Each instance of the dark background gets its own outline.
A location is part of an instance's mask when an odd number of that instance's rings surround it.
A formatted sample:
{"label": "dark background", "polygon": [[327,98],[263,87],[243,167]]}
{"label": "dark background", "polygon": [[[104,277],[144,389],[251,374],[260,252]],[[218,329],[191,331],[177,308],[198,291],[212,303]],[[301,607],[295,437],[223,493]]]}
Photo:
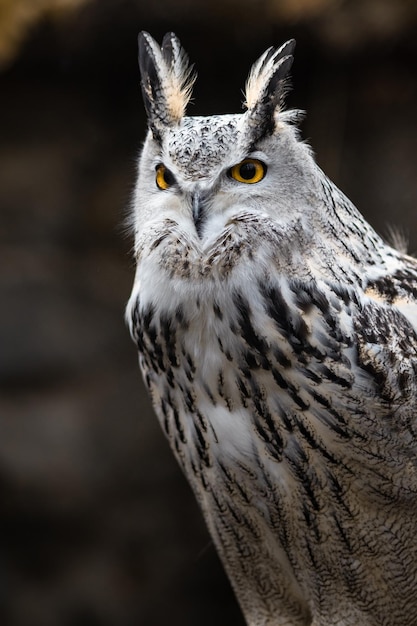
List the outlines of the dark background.
{"label": "dark background", "polygon": [[122,318],[134,275],[130,241],[122,228],[135,178],[135,162],[145,131],[136,56],[137,31],[147,29],[159,40],[167,29],[177,32],[199,71],[192,114],[240,111],[244,82],[250,65],[265,48],[296,36],[298,43],[289,106],[307,109],[302,135],[312,143],[321,166],[353,200],[382,235],[393,223],[409,237],[411,251],[417,250],[417,122],[417,2],[404,0],[223,0],[204,3],[197,0],[86,0],[0,0],[0,470],[0,623],[5,626],[206,626],[242,626],[243,622],[190,491],[170,453],[143,390],[135,351]]}

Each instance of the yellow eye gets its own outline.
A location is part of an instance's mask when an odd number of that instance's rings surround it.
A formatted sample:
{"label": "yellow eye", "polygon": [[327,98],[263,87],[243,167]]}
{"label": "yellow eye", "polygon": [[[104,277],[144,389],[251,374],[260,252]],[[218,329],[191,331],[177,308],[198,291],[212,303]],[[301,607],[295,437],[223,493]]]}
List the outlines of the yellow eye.
{"label": "yellow eye", "polygon": [[235,180],[242,183],[252,184],[260,182],[265,176],[267,169],[266,165],[260,161],[255,159],[248,158],[233,166],[229,171],[229,175]]}
{"label": "yellow eye", "polygon": [[176,180],[174,176],[171,171],[166,168],[163,164],[159,164],[156,168],[156,184],[160,190],[166,190],[176,183]]}

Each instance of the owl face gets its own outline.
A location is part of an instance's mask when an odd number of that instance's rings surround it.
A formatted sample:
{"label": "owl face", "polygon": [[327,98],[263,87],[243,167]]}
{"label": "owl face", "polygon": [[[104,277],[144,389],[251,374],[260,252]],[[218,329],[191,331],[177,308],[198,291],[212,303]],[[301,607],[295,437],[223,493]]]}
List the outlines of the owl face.
{"label": "owl face", "polygon": [[[299,214],[300,196],[306,188],[303,178],[308,177],[309,152],[305,145],[298,142],[294,129],[284,124],[278,124],[273,135],[261,138],[253,144],[247,114],[204,117],[184,117],[176,127],[166,129],[158,142],[150,131],[142,153],[135,205],[140,229],[149,220],[154,221],[158,216],[188,222],[188,232],[203,242],[227,221],[231,214],[246,210],[270,215],[284,223]],[[304,161],[307,166],[304,171],[300,166]]]}
{"label": "owl face", "polygon": [[243,114],[202,117],[185,117],[185,108],[189,98],[192,80],[186,57],[174,35],[168,35],[160,48],[148,34],[142,34],[140,41],[140,60],[144,101],[148,115],[149,131],[141,156],[135,199],[135,226],[137,247],[158,230],[157,225],[170,220],[198,247],[204,249],[230,225],[233,217],[245,213],[259,216],[270,216],[285,229],[299,219],[306,219],[302,209],[307,205],[306,192],[314,186],[314,172],[309,149],[299,141],[294,126],[288,123],[290,115],[282,111],[281,102],[285,78],[290,65],[293,43],[289,42],[277,51],[268,50],[254,66],[249,76],[246,91],[247,110]]}

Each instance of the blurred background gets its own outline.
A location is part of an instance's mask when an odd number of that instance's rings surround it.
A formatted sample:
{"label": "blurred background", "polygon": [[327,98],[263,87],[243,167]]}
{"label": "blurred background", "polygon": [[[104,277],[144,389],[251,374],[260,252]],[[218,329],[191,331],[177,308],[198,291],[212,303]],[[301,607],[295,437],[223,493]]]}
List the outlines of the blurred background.
{"label": "blurred background", "polygon": [[123,229],[135,176],[135,163],[145,131],[137,67],[136,36],[144,28],[160,40],[167,29],[176,31],[199,71],[192,114],[239,111],[248,67],[266,47],[296,36],[298,43],[289,106],[308,110],[302,134],[313,145],[319,164],[351,198],[382,235],[394,224],[409,238],[411,252],[417,249],[417,0],[137,0],[0,0],[0,513],[0,623],[4,626],[209,626],[244,626],[241,616],[190,491],[174,461],[143,391],[136,354],[122,318],[134,275],[130,241]]}

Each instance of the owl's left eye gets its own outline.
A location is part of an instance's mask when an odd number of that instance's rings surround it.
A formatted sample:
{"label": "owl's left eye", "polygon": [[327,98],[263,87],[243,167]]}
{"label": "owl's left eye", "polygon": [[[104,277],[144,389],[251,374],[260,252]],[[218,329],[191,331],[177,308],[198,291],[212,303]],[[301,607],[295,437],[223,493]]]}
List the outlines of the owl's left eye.
{"label": "owl's left eye", "polygon": [[229,171],[229,175],[235,180],[242,183],[252,184],[260,182],[265,176],[267,168],[264,163],[256,159],[247,158],[232,167]]}
{"label": "owl's left eye", "polygon": [[176,183],[175,177],[170,170],[166,168],[163,164],[159,164],[156,168],[156,176],[155,180],[157,185],[160,190],[167,190]]}

